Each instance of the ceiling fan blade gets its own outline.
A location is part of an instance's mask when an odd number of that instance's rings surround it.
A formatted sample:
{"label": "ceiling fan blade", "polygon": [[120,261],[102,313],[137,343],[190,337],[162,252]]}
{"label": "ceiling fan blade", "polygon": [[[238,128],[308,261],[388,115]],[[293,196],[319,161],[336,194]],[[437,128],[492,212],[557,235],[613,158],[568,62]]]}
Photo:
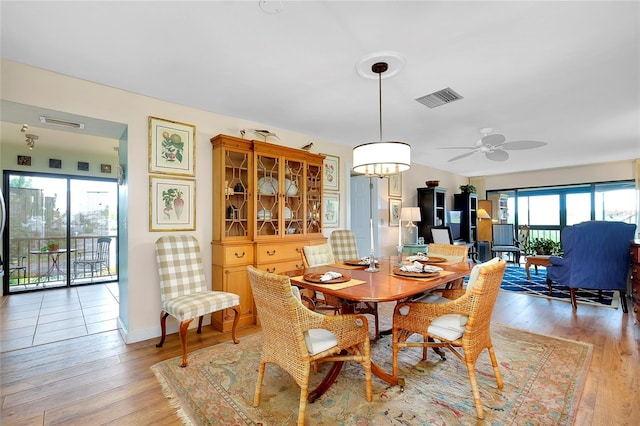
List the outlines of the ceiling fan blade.
{"label": "ceiling fan blade", "polygon": [[436,149],[470,149],[472,150],[477,148],[475,146],[471,147],[467,146],[464,147],[459,146],[455,147],[440,147]]}
{"label": "ceiling fan blade", "polygon": [[450,162],[458,160],[466,157],[471,155],[477,151],[471,151],[473,152],[464,153],[466,154],[459,155],[448,160],[448,162]]}
{"label": "ceiling fan blade", "polygon": [[500,134],[489,134],[491,135],[484,136],[481,140],[484,145],[495,145],[502,144],[506,139],[504,135]]}
{"label": "ceiling fan blade", "polygon": [[496,161],[505,161],[509,158],[509,154],[505,151],[501,150],[496,150],[489,152],[485,153],[486,157],[491,160]]}
{"label": "ceiling fan blade", "polygon": [[537,148],[547,145],[547,142],[535,141],[522,140],[520,141],[514,141],[506,142],[500,147],[507,150],[521,150]]}

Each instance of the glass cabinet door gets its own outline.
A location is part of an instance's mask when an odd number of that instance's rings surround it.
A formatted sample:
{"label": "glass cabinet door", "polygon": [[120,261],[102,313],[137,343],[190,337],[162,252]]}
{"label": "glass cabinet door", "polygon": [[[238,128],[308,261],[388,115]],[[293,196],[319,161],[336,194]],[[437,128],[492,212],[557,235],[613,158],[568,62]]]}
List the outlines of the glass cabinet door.
{"label": "glass cabinet door", "polygon": [[249,234],[249,212],[250,208],[249,197],[249,162],[250,156],[248,152],[242,152],[227,150],[225,152],[225,187],[224,191],[225,197],[225,237],[247,237]]}
{"label": "glass cabinet door", "polygon": [[322,174],[322,164],[308,164],[306,178],[307,185],[306,200],[306,233],[321,233],[321,222],[320,218],[321,214]]}
{"label": "glass cabinet door", "polygon": [[302,185],[304,182],[304,162],[284,159],[285,175],[283,193],[284,204],[283,217],[284,222],[283,228],[286,235],[304,234],[304,206],[303,195],[304,189]]}
{"label": "glass cabinet door", "polygon": [[256,158],[256,236],[280,235],[279,213],[280,209],[280,184],[279,180],[280,176],[280,157],[276,157],[258,154]]}

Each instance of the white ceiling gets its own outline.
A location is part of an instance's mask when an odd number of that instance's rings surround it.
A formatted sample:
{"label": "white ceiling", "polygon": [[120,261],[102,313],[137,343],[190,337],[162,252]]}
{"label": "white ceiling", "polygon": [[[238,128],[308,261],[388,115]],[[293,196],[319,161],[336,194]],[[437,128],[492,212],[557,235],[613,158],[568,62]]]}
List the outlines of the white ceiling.
{"label": "white ceiling", "polygon": [[[350,146],[378,140],[378,81],[360,77],[354,68],[362,58],[377,51],[399,52],[407,62],[398,75],[382,80],[383,139],[405,141],[412,145],[412,161],[466,176],[484,175],[640,158],[640,5],[639,1],[498,2],[470,2],[446,1],[262,2],[267,9],[282,8],[280,14],[265,13],[257,1],[235,2],[25,2],[1,1],[1,53],[4,58],[172,102],[261,123]],[[438,147],[474,145],[483,127],[490,127],[510,140],[535,140],[548,142],[546,147],[523,151],[510,151],[510,160],[496,163],[478,153],[455,162],[446,162],[465,150],[442,150]],[[414,99],[449,86],[465,98],[435,109],[426,108]]]}

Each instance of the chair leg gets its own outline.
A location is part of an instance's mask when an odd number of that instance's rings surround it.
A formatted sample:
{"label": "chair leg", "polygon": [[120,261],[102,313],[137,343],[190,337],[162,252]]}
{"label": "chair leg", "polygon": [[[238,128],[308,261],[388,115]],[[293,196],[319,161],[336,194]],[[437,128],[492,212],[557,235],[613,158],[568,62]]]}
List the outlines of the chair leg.
{"label": "chair leg", "polygon": [[480,399],[480,395],[476,379],[475,372],[475,367],[472,363],[467,363],[467,368],[471,384],[474,401],[476,407],[477,415],[478,419],[484,419],[484,415],[482,403]]}
{"label": "chair leg", "polygon": [[260,362],[258,374],[255,391],[254,396],[253,406],[258,407],[260,402],[261,396],[261,388],[264,375],[265,371],[265,367],[266,363],[264,362]]}
{"label": "chair leg", "polygon": [[575,288],[574,288],[570,288],[571,303],[573,308],[573,310],[577,310],[576,290]]}
{"label": "chair leg", "polygon": [[197,334],[201,334],[202,329],[202,325],[204,316],[200,316],[199,319],[198,323]]}
{"label": "chair leg", "polygon": [[626,296],[626,291],[622,290],[620,290],[620,296],[623,313],[628,313],[627,301]]}
{"label": "chair leg", "polygon": [[234,312],[234,318],[232,326],[232,339],[235,344],[239,344],[239,339],[237,338],[236,329],[239,321],[240,311],[240,306],[232,308]]}
{"label": "chair leg", "polygon": [[498,389],[502,389],[503,387],[503,383],[496,356],[494,350],[492,346],[491,345],[488,349],[491,361],[493,367],[496,380]]}
{"label": "chair leg", "polygon": [[169,315],[170,314],[163,312],[165,311],[161,311],[160,316],[161,332],[162,332],[160,341],[156,346],[156,347],[161,348],[163,345],[165,341],[166,335],[166,319]]}
{"label": "chair leg", "polygon": [[307,374],[307,378],[304,384],[301,385],[300,399],[298,417],[297,426],[304,426],[305,424],[306,409],[308,393],[308,384],[309,378]]}
{"label": "chair leg", "polygon": [[182,348],[182,362],[179,366],[185,368],[188,364],[187,351],[187,332],[190,324],[193,320],[193,318],[189,319],[181,322],[179,326],[179,331]]}

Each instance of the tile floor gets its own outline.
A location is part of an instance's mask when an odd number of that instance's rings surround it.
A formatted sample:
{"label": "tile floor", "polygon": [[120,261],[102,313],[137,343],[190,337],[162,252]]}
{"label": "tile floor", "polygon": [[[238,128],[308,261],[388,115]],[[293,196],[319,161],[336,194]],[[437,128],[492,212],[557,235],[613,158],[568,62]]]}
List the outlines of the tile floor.
{"label": "tile floor", "polygon": [[81,286],[18,294],[2,297],[0,307],[0,352],[4,352],[102,332],[117,329],[118,306],[118,282],[112,283]]}

